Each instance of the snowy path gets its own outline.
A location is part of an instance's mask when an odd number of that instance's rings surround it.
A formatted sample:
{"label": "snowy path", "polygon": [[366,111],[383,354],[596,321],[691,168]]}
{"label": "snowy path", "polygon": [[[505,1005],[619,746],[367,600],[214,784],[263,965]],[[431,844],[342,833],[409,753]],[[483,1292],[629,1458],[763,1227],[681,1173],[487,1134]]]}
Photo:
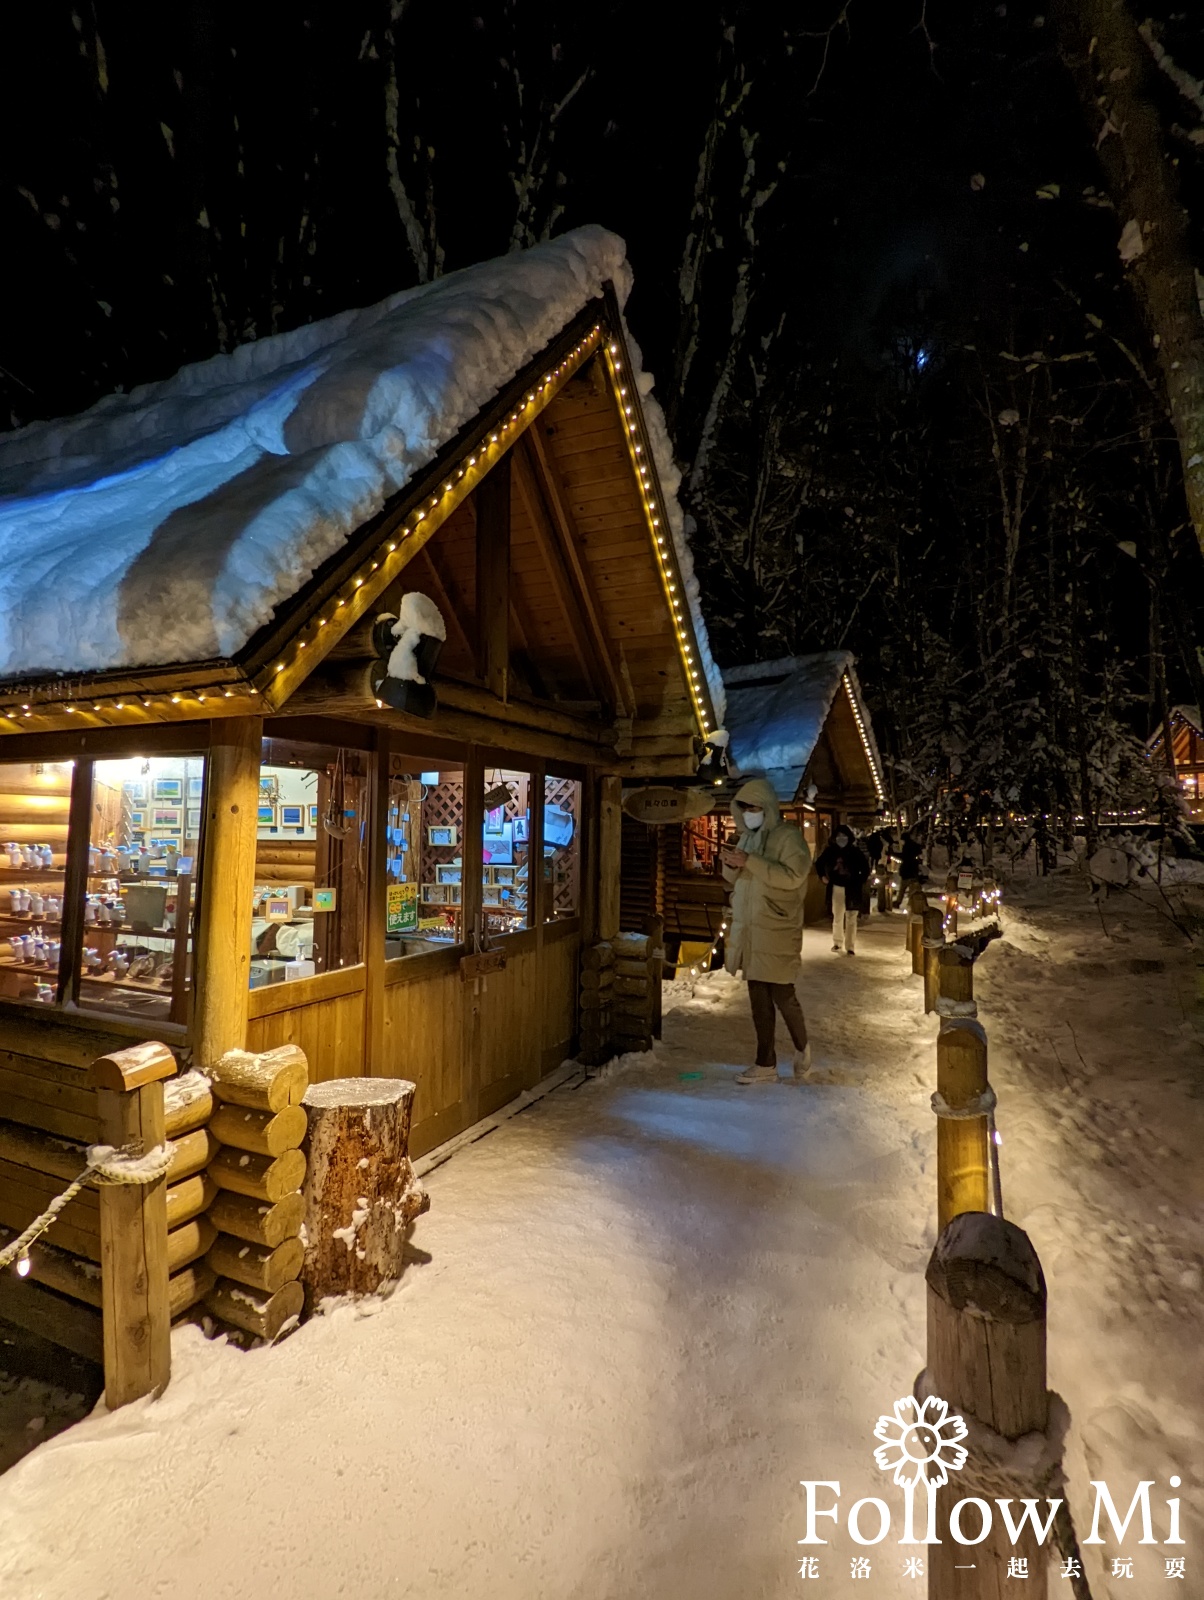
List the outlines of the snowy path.
{"label": "snowy path", "polygon": [[[750,1046],[744,990],[720,974],[667,1014],[663,1046],[607,1077],[557,1091],[430,1175],[433,1204],[414,1241],[428,1255],[390,1301],[317,1319],[277,1349],[246,1356],[188,1333],[176,1341],[176,1377],[163,1401],[92,1419],[46,1443],[0,1481],[0,1594],[22,1600],[231,1600],[276,1592],[303,1600],[545,1600],[751,1600],[800,1593],[801,1478],[838,1479],[862,1496],[883,1492],[870,1457],[872,1425],[923,1365],[924,1267],[932,1241],[932,1033],[901,951],[901,922],[873,919],[854,962],[830,954],[822,929],[808,935],[803,989],[818,1062],[815,1084],[739,1088],[730,1081]],[[1185,1153],[1200,1127],[1198,1045],[1167,999],[1135,1016],[1105,964],[1094,1004],[1073,991],[1077,1045],[1061,1056],[1096,1093],[1090,1102],[1060,1077],[1044,1092],[1048,1040],[1071,1013],[1055,956],[1091,924],[1053,906],[988,955],[980,983],[1005,1134],[1005,1200],[1040,1248],[1051,1285],[1051,1382],[1069,1399],[1077,1427],[1069,1466],[1083,1485],[1083,1451],[1118,1480],[1179,1470],[1199,1483],[1204,1416],[1189,1248],[1204,1196],[1169,1221],[1158,1209],[1183,1181],[1156,1152],[1163,1135],[1124,1109],[1154,1084]],[[851,1582],[844,1534],[824,1558],[819,1595],[920,1596],[924,1584],[903,1579],[897,1546],[877,1547],[873,1583]],[[1107,1205],[1134,1321],[1110,1308],[1101,1234]],[[1108,1142],[1134,1123],[1123,1165],[1108,1166]],[[1144,1583],[1119,1583],[1118,1600],[1143,1600]],[[1153,1331],[1162,1342],[1155,1370],[1142,1370]],[[1145,1039],[1143,1065],[1123,1068],[1134,1039]],[[1143,1458],[1118,1466],[1116,1438]],[[1151,1016],[1168,1034],[1150,1054]],[[1167,995],[1180,975],[1168,955]]]}

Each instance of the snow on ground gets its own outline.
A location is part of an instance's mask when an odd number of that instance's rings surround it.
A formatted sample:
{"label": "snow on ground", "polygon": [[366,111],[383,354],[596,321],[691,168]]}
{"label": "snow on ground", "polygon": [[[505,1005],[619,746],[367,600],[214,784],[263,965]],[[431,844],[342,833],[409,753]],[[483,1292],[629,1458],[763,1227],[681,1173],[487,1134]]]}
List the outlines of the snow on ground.
{"label": "snow on ground", "polygon": [[[187,1330],[175,1338],[175,1377],[163,1400],[90,1419],[42,1445],[0,1481],[0,1593],[26,1600],[225,1600],[282,1590],[301,1600],[634,1600],[770,1600],[797,1593],[803,1478],[840,1479],[847,1495],[896,1495],[872,1464],[872,1427],[924,1365],[924,1266],[934,1238],[933,1028],[903,955],[901,919],[871,919],[855,961],[830,954],[823,929],[808,933],[803,984],[817,1062],[814,1083],[737,1087],[732,1077],[751,1056],[744,989],[722,974],[670,991],[663,1045],[595,1079],[560,1088],[429,1175],[432,1203],[413,1240],[430,1261],[412,1266],[395,1296],[316,1319],[276,1349],[246,1355]],[[1182,1473],[1189,1571],[1203,1561],[1204,1383],[1199,1357],[1202,1102],[1199,1041],[1186,1007],[1191,965],[1181,937],[1136,899],[1104,907],[1107,937],[1080,884],[1063,876],[1025,887],[1007,904],[1008,936],[985,955],[977,981],[1000,1102],[1005,1206],[1039,1247],[1050,1286],[1050,1380],[1072,1407],[1071,1501],[1082,1521],[1088,1475],[1124,1483]],[[852,1581],[844,1529],[821,1555],[820,1595],[919,1596],[894,1544],[871,1550],[874,1583]],[[1108,1580],[1094,1557],[1095,1600],[1137,1600],[1165,1592],[1161,1552],[1137,1549],[1134,1580]]]}

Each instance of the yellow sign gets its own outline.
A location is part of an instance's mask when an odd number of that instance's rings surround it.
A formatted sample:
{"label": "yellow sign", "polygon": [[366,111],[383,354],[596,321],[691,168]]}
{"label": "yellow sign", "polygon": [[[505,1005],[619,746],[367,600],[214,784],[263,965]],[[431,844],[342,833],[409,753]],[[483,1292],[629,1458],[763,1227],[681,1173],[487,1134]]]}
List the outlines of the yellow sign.
{"label": "yellow sign", "polygon": [[389,883],[386,892],[386,932],[390,935],[417,931],[419,923],[418,912],[418,885],[414,883]]}

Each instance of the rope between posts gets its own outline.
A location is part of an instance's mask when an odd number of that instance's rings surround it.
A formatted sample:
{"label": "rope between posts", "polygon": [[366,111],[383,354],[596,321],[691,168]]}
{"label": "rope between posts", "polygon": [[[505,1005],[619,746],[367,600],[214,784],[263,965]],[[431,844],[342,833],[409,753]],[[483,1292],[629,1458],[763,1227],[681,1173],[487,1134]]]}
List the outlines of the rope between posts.
{"label": "rope between posts", "polygon": [[89,1147],[86,1167],[62,1192],[51,1200],[45,1210],[30,1223],[18,1237],[0,1250],[0,1270],[25,1256],[31,1244],[50,1228],[68,1204],[91,1182],[107,1185],[146,1185],[165,1175],[175,1154],[169,1142],[141,1156],[103,1144]]}

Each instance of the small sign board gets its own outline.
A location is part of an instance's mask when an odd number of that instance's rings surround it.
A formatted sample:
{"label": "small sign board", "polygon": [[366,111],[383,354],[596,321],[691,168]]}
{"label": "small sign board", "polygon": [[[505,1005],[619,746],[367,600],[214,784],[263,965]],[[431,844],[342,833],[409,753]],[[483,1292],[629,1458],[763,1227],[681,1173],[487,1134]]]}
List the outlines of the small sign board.
{"label": "small sign board", "polygon": [[638,821],[654,825],[676,823],[706,815],[714,808],[715,797],[705,790],[697,788],[681,789],[664,786],[649,786],[634,790],[623,797],[623,810]]}
{"label": "small sign board", "polygon": [[973,872],[969,870],[962,870],[958,872],[957,883],[957,889],[959,894],[968,893],[972,891],[973,885]]}
{"label": "small sign board", "polygon": [[326,888],[316,888],[313,892],[313,908],[316,913],[327,913],[335,911],[337,890],[331,887]]}
{"label": "small sign board", "polygon": [[390,883],[386,890],[386,930],[389,935],[417,932],[419,925],[419,914],[418,885],[414,883]]}
{"label": "small sign board", "polygon": [[264,915],[269,922],[287,922],[291,918],[292,910],[289,898],[285,896],[270,896],[264,903]]}

